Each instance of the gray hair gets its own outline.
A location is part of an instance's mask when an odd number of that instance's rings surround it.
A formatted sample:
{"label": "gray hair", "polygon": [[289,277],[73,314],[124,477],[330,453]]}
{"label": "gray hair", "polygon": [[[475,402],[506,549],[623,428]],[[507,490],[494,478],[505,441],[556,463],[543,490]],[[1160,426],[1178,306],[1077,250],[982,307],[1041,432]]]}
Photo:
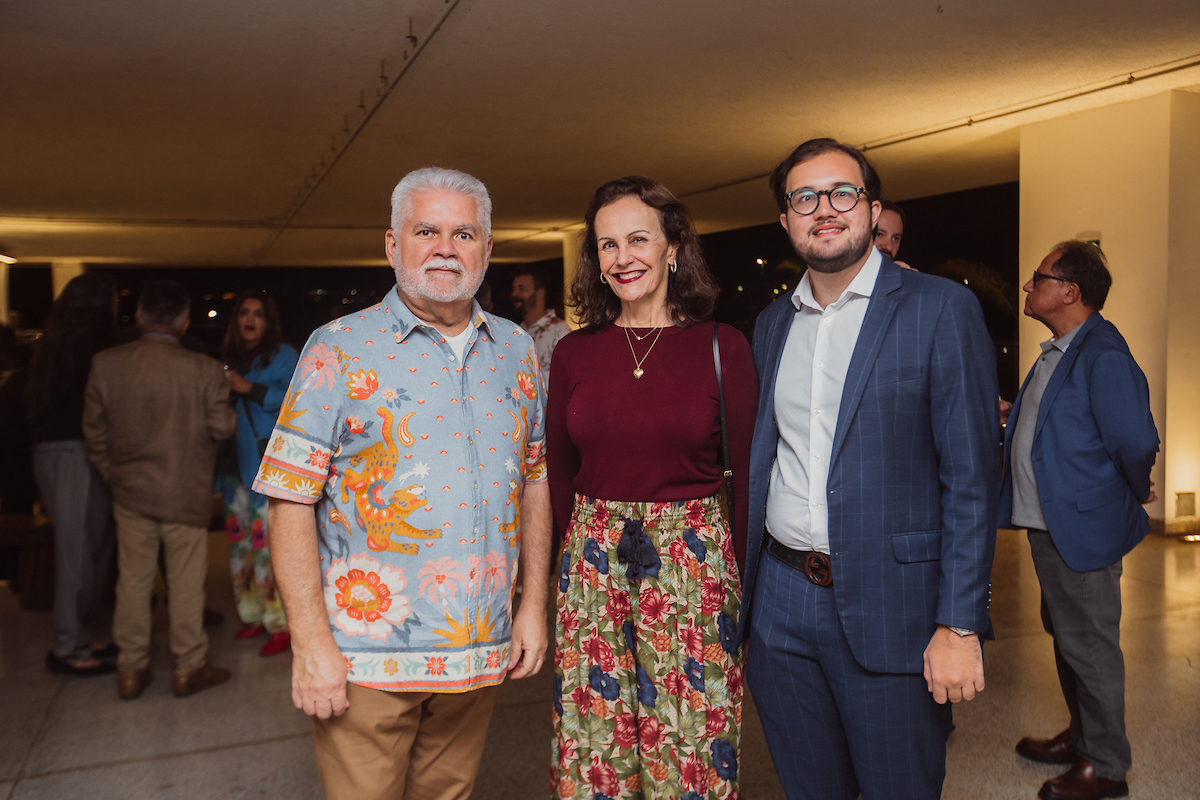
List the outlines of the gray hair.
{"label": "gray hair", "polygon": [[418,191],[439,189],[452,191],[474,199],[478,209],[478,221],[482,228],[484,238],[490,237],[492,204],[487,190],[483,183],[473,176],[457,170],[435,167],[428,167],[412,171],[402,178],[393,191],[391,199],[391,228],[398,232],[401,222],[407,221],[412,212],[412,195]]}
{"label": "gray hair", "polygon": [[140,324],[144,326],[164,327],[179,332],[189,317],[191,300],[189,290],[180,283],[172,281],[155,281],[146,284],[141,291],[137,305]]}

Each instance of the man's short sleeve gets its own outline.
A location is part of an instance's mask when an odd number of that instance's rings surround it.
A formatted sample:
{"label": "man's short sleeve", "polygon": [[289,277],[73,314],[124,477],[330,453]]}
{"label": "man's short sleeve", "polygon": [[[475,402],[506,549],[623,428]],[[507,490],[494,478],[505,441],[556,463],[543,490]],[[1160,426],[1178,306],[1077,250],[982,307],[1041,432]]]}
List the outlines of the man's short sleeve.
{"label": "man's short sleeve", "polygon": [[330,476],[330,466],[341,437],[342,400],[346,395],[342,379],[344,358],[338,347],[327,341],[323,327],[312,334],[302,353],[285,396],[275,427],[271,434],[252,489],[266,496],[312,505],[318,501]]}
{"label": "man's short sleeve", "polygon": [[538,388],[530,404],[531,416],[528,427],[528,436],[524,455],[523,474],[525,483],[539,483],[547,480],[545,441],[545,423],[544,394],[540,363],[536,349],[531,340],[526,362],[535,373],[533,386]]}

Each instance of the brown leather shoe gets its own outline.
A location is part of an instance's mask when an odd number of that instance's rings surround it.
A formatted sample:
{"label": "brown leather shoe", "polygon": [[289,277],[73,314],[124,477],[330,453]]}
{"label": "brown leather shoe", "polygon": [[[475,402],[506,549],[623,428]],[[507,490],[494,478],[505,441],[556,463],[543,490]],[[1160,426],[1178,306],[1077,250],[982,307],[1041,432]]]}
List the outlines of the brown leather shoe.
{"label": "brown leather shoe", "polygon": [[1086,759],[1080,758],[1066,773],[1048,781],[1043,785],[1038,795],[1041,800],[1097,800],[1101,798],[1114,798],[1128,796],[1128,783],[1124,780],[1112,780],[1098,776],[1092,764]]}
{"label": "brown leather shoe", "polygon": [[152,681],[152,673],[147,669],[132,669],[130,670],[121,670],[118,675],[118,693],[120,698],[124,700],[130,700],[138,698]]}
{"label": "brown leather shoe", "polygon": [[201,667],[191,671],[186,671],[175,670],[173,676],[173,692],[176,697],[184,697],[225,682],[230,678],[229,670],[205,664]]}
{"label": "brown leather shoe", "polygon": [[1074,764],[1079,757],[1071,737],[1069,728],[1051,739],[1046,739],[1027,737],[1022,739],[1016,746],[1017,753],[1025,758],[1042,763],[1051,764]]}

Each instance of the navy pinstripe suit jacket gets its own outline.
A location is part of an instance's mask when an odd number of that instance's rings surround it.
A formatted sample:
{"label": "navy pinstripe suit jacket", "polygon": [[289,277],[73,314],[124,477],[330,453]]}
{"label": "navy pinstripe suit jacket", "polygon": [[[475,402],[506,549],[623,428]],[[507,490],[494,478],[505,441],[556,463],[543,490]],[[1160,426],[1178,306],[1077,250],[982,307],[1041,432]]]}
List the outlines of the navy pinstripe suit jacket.
{"label": "navy pinstripe suit jacket", "polygon": [[[998,392],[994,352],[977,299],[964,287],[946,279],[899,268],[885,256],[847,372],[833,445],[828,484],[829,532],[834,591],[840,618],[856,660],[868,670],[893,673],[922,672],[924,650],[939,623],[989,633],[989,582],[995,546],[999,451]],[[759,561],[765,546],[765,506],[778,438],[774,414],[775,381],[783,349],[796,310],[789,295],[769,306],[757,319],[752,347],[761,384],[751,460],[747,559],[737,640],[745,637]]]}

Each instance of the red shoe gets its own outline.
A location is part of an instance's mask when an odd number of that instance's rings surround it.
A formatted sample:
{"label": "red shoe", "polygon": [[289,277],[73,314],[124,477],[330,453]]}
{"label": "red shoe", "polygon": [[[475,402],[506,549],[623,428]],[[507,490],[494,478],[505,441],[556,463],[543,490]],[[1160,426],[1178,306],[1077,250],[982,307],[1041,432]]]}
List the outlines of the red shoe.
{"label": "red shoe", "polygon": [[266,628],[261,624],[255,624],[243,628],[234,634],[234,638],[238,640],[244,640],[256,638],[267,633]]}
{"label": "red shoe", "polygon": [[290,632],[284,630],[271,635],[259,652],[259,656],[268,656],[280,653],[290,649]]}

